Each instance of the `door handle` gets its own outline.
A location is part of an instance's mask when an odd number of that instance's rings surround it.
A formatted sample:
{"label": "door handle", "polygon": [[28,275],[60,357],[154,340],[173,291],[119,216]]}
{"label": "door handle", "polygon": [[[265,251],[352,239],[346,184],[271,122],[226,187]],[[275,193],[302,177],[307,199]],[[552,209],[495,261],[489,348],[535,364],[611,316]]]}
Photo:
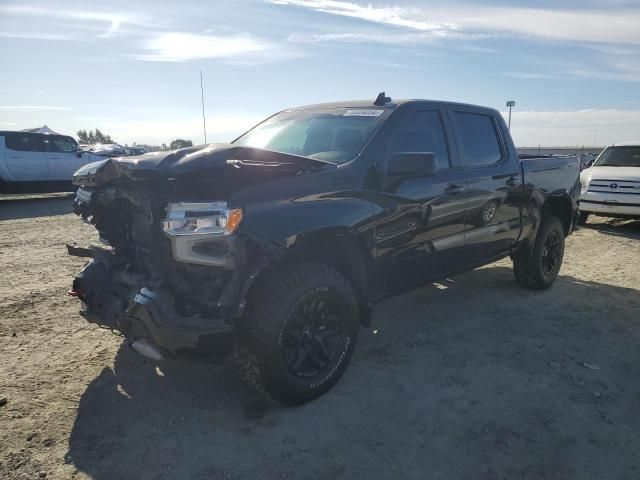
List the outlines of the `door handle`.
{"label": "door handle", "polygon": [[462,193],[465,189],[464,185],[456,184],[449,184],[447,188],[445,189],[445,193],[453,195],[457,194]]}
{"label": "door handle", "polygon": [[505,182],[506,185],[512,187],[520,185],[520,178],[519,173],[515,172],[511,173],[503,174],[493,176],[492,179],[495,180],[507,179]]}
{"label": "door handle", "polygon": [[515,176],[511,176],[510,178],[506,180],[505,184],[508,186],[512,187],[519,186],[520,184],[519,178]]}

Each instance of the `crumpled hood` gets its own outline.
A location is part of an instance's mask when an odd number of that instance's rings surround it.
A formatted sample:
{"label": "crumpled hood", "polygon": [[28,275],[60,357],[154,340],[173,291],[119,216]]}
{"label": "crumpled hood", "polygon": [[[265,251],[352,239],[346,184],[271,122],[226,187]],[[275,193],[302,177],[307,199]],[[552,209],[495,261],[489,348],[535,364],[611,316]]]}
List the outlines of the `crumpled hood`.
{"label": "crumpled hood", "polygon": [[285,175],[290,175],[334,165],[328,162],[256,148],[220,143],[192,147],[171,151],[155,152],[137,156],[113,158],[85,165],[74,174],[73,181],[74,185],[91,186],[99,186],[124,177],[130,180],[143,180],[173,177],[195,172],[205,175],[222,172],[226,169],[235,169],[256,170]]}
{"label": "crumpled hood", "polygon": [[585,169],[581,174],[581,182],[583,186],[588,185],[591,180],[606,180],[629,181],[633,181],[640,182],[640,167],[623,167],[601,166],[596,166]]}

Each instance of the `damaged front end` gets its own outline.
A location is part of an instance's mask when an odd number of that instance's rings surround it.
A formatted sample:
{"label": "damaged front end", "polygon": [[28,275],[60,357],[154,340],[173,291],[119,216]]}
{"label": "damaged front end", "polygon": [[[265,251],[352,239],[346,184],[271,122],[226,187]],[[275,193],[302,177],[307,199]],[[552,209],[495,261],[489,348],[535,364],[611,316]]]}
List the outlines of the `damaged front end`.
{"label": "damaged front end", "polygon": [[222,357],[231,352],[235,337],[235,320],[241,316],[247,292],[253,280],[266,265],[280,254],[279,247],[242,229],[243,206],[227,204],[234,191],[259,181],[263,182],[275,177],[298,175],[319,165],[285,155],[274,158],[274,152],[251,151],[222,145],[193,148],[167,154],[108,160],[87,166],[75,173],[74,183],[79,186],[74,204],[74,212],[97,229],[100,239],[107,247],[67,245],[69,254],[91,259],[74,281],[70,294],[83,301],[82,315],[89,321],[120,332],[140,351],[153,357],[155,353],[197,356]]}
{"label": "damaged front end", "polygon": [[83,301],[85,307],[81,314],[89,321],[121,332],[132,341],[144,338],[165,353],[224,356],[233,344],[234,318],[239,312],[238,301],[240,278],[247,267],[245,241],[239,236],[203,232],[187,233],[186,229],[180,230],[177,224],[185,224],[187,220],[170,219],[172,204],[164,210],[150,198],[137,198],[120,186],[91,191],[80,187],[75,203],[75,212],[97,228],[102,242],[109,244],[111,248],[67,246],[70,255],[92,258],[74,281],[72,293]]}

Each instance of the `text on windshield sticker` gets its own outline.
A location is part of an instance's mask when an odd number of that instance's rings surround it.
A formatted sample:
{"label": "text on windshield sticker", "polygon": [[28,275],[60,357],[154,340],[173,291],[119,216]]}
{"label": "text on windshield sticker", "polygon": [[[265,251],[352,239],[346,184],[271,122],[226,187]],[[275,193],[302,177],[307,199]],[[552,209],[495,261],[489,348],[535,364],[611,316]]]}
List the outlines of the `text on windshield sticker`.
{"label": "text on windshield sticker", "polygon": [[358,109],[356,110],[347,110],[344,114],[344,116],[350,116],[371,117],[376,117],[380,116],[383,112],[383,110],[365,109]]}

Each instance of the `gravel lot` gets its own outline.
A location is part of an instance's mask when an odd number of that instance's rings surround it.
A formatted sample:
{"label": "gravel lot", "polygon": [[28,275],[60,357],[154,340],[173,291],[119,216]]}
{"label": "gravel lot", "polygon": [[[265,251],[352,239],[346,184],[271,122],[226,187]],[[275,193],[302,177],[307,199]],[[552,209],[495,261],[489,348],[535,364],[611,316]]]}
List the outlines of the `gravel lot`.
{"label": "gravel lot", "polygon": [[514,283],[510,262],[504,261],[381,303],[376,307],[373,329],[362,331],[354,359],[338,386],[319,400],[298,408],[283,408],[243,386],[231,366],[168,361],[157,365],[134,354],[116,335],[88,324],[77,314],[78,302],[64,295],[84,261],[66,256],[65,243],[96,241],[94,231],[70,213],[70,197],[0,199],[0,399],[7,398],[0,410],[0,478],[186,479],[395,479],[640,479],[640,222],[596,219],[569,238],[560,278],[549,292],[530,292]]}

